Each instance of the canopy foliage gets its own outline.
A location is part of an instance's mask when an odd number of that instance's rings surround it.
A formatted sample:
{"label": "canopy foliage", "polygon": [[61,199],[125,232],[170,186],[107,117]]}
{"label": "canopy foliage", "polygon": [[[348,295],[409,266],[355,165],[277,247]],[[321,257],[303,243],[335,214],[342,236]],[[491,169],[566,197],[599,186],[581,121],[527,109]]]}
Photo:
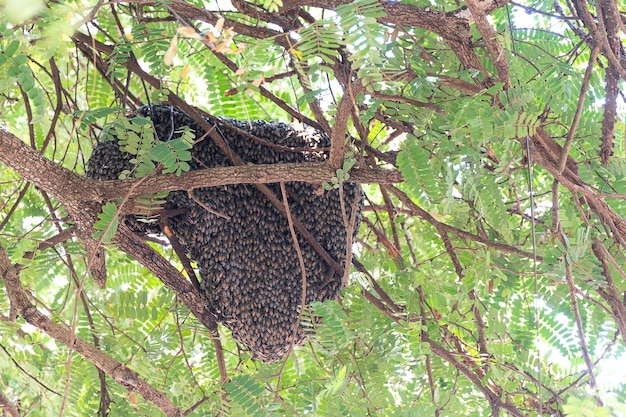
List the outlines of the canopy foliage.
{"label": "canopy foliage", "polygon": [[[617,0],[536,1],[530,6],[503,1],[329,0],[204,1],[200,0],[41,1],[2,0],[0,4],[0,212],[0,404],[7,415],[188,415],[593,416],[626,415],[623,365],[626,343],[626,136],[624,107],[626,12]],[[280,363],[255,362],[209,314],[170,245],[131,233],[117,217],[163,197],[165,191],[223,184],[304,181],[333,184],[347,179],[364,184],[366,199],[349,282],[339,299],[310,306],[315,333]],[[87,158],[112,121],[148,102],[181,106],[187,113],[302,123],[327,132],[332,141],[328,163],[285,169],[242,165],[197,176],[171,161],[171,148],[153,151],[155,165],[169,159],[168,174],[153,174],[149,165],[144,178],[105,183],[84,178]],[[147,203],[136,196],[160,193]]]}

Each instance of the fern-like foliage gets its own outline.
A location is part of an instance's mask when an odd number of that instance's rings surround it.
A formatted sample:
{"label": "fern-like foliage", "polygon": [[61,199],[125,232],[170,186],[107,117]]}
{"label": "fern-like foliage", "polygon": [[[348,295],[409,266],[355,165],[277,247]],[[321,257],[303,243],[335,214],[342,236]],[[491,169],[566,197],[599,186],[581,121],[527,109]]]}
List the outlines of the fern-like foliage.
{"label": "fern-like foliage", "polygon": [[419,142],[417,138],[413,138],[413,141],[403,144],[402,152],[398,155],[398,165],[409,184],[409,188],[412,196],[421,201],[426,201],[432,204],[437,204],[441,203],[445,195],[441,185],[441,181],[432,168],[432,153],[420,146]]}
{"label": "fern-like foliage", "polygon": [[339,31],[335,24],[329,20],[320,20],[306,27],[299,32],[301,37],[300,41],[295,46],[294,52],[299,59],[306,61],[322,62],[330,66],[334,64],[335,60],[338,56],[338,49],[342,44],[342,39]]}
{"label": "fern-like foliage", "polygon": [[261,400],[265,391],[264,387],[257,381],[245,374],[235,376],[227,383],[224,385],[229,394],[229,398],[234,402],[231,411],[234,415],[239,414],[250,416],[265,416],[269,415],[268,411]]}
{"label": "fern-like foliage", "polygon": [[368,88],[372,88],[372,84],[384,80],[379,68],[382,64],[381,46],[385,35],[381,25],[376,20],[386,15],[380,3],[374,0],[359,0],[354,2],[337,7],[337,12],[341,19],[340,24],[344,34],[344,42],[354,48],[350,57],[352,68],[356,70],[359,77]]}
{"label": "fern-like foliage", "polygon": [[102,242],[108,242],[112,239],[116,232],[119,224],[119,213],[116,204],[109,202],[102,207],[102,212],[98,216],[98,221],[94,223],[94,227],[97,231],[92,235],[96,239],[102,239]]}

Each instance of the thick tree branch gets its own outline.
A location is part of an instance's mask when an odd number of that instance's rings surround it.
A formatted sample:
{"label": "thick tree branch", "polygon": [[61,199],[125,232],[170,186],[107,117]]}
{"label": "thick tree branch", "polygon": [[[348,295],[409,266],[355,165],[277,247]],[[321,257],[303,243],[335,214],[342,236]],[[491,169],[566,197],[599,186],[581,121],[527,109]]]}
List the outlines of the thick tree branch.
{"label": "thick tree branch", "polygon": [[187,279],[161,255],[144,242],[124,225],[120,225],[116,242],[121,249],[145,266],[169,288],[173,291],[202,324],[212,332],[212,339],[216,352],[216,358],[220,375],[220,380],[223,385],[228,379],[221,341],[217,331],[217,324],[215,318],[208,309],[206,300]]}
{"label": "thick tree branch", "polygon": [[[164,174],[147,178],[131,191],[131,186],[139,180],[127,180],[99,181],[102,201],[110,201],[125,196],[132,197],[164,191],[186,190],[204,187],[238,184],[262,184],[297,181],[316,183],[328,182],[335,174],[326,163],[291,163],[287,164],[263,165],[243,165],[231,167],[216,167],[182,173],[179,177],[175,174]],[[399,171],[367,168],[355,168],[350,171],[350,180],[359,183],[371,183],[388,184],[402,182],[402,177]]]}
{"label": "thick tree branch", "polygon": [[[595,41],[602,45],[602,49],[603,53],[609,61],[612,68],[619,73],[622,78],[626,79],[626,67],[622,66],[620,60],[612,48],[604,26],[605,25],[601,15],[601,11],[602,5],[607,4],[605,1],[599,2],[601,6],[598,21],[591,14],[589,5],[587,0],[574,0],[573,2],[579,15]],[[612,2],[608,2],[608,8],[606,9],[611,17],[611,22],[613,21],[614,11],[609,9],[613,8]]]}
{"label": "thick tree branch", "polygon": [[[331,137],[331,148],[328,162],[331,168],[335,170],[341,167],[344,159],[345,139],[348,123],[353,106],[355,106],[355,97],[365,89],[360,82],[351,82],[347,87],[348,91],[344,91],[343,96],[338,106],[334,125],[333,125]],[[360,138],[363,140],[367,140],[367,138]]]}
{"label": "thick tree branch", "polygon": [[[569,157],[564,170],[560,172],[558,164],[559,157],[562,153],[562,149],[551,136],[546,133],[542,128],[538,128],[535,135],[530,138],[530,144],[531,154],[529,159],[545,168],[559,183],[567,188],[574,194],[580,193],[584,196],[588,205],[598,216],[601,220],[613,233],[615,239],[622,247],[626,246],[626,225],[621,217],[589,186],[582,180],[578,174],[578,170],[576,161]],[[526,138],[520,140],[525,147]]]}
{"label": "thick tree branch", "polygon": [[[85,208],[83,204],[90,201],[105,202],[124,197],[132,198],[140,195],[166,191],[185,190],[203,187],[248,183],[255,184],[301,181],[315,183],[329,181],[335,174],[326,163],[298,163],[267,165],[244,165],[229,167],[219,167],[187,172],[178,176],[174,174],[164,174],[138,180],[97,181],[82,177],[62,167],[47,159],[7,131],[0,129],[0,148],[4,150],[0,157],[0,161],[13,169],[25,179],[55,197],[66,206],[70,206],[69,212],[83,212]],[[354,182],[387,184],[403,182],[400,171],[368,168],[355,168],[350,171],[351,178]]]}
{"label": "thick tree branch", "polygon": [[92,233],[91,226],[100,207],[92,203],[100,199],[97,185],[93,182],[54,163],[4,129],[0,128],[0,161],[10,167],[26,180],[32,183],[37,187],[54,196],[63,203],[72,220],[76,221],[76,228],[77,234],[86,247],[89,258],[89,266],[94,279],[102,287],[106,279],[106,269],[104,263],[104,252],[98,243],[91,237]]}
{"label": "thick tree branch", "polygon": [[86,179],[71,171],[60,166],[49,160],[6,130],[0,128],[0,148],[2,152],[0,156],[0,161],[18,173],[22,177],[55,197],[64,196],[81,196],[81,198],[71,198],[72,202],[77,203],[81,200],[95,200],[99,198],[97,188]]}
{"label": "thick tree branch", "polygon": [[500,44],[497,41],[495,32],[488,21],[485,13],[478,0],[464,0],[470,12],[474,19],[476,26],[482,35],[494,65],[498,73],[499,81],[503,83],[505,88],[510,87],[509,70],[508,65],[504,51]]}
{"label": "thick tree branch", "polygon": [[[609,157],[613,155],[613,143],[615,136],[615,127],[617,112],[617,99],[619,91],[620,72],[624,75],[626,66],[626,61],[622,56],[620,64],[622,65],[616,67],[614,61],[610,61],[605,73],[605,91],[606,95],[605,99],[604,112],[602,123],[602,142],[599,153],[603,164],[607,165],[609,161]],[[620,38],[620,27],[619,16],[616,5],[611,1],[603,0],[599,0],[597,9],[598,11],[598,20],[606,32],[608,45],[615,54],[620,56],[622,44]]]}

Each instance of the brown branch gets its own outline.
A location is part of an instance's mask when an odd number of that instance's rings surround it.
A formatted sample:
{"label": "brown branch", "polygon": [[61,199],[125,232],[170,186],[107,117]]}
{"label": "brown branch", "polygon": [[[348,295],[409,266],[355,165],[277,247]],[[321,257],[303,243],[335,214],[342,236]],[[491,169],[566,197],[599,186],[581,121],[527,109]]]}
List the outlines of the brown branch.
{"label": "brown branch", "polygon": [[[55,391],[51,388],[46,385],[42,382],[36,377],[29,372],[19,363],[15,359],[10,353],[4,345],[0,344],[0,348],[10,359],[17,368],[24,374],[44,389],[52,394],[57,396],[61,396],[61,393]],[[16,318],[14,317],[7,317],[0,314],[0,321],[8,321],[15,322]],[[26,337],[26,333],[21,330],[17,330],[16,334],[22,338]],[[37,345],[45,350],[45,348],[39,342]]]}
{"label": "brown branch", "polygon": [[477,27],[481,34],[486,45],[492,61],[498,73],[498,80],[504,84],[504,88],[508,88],[510,84],[509,70],[508,65],[504,51],[497,40],[495,32],[488,21],[485,12],[481,7],[478,0],[464,0],[472,16]]}
{"label": "brown branch", "polygon": [[[281,98],[275,95],[262,85],[261,84],[258,88],[261,95],[269,99],[295,119],[319,130],[324,130],[324,126],[328,123],[321,124],[314,120],[304,115]],[[212,53],[228,68],[234,73],[238,70],[239,66],[231,60],[224,54],[211,50]]]}
{"label": "brown branch", "polygon": [[201,290],[201,286],[191,265],[190,259],[187,257],[186,252],[179,240],[172,230],[167,219],[167,215],[168,205],[166,204],[164,211],[159,214],[159,225],[164,235],[165,235],[188,275],[190,280],[199,293]]}
{"label": "brown branch", "polygon": [[[571,305],[580,345],[582,355],[587,368],[587,373],[589,376],[589,382],[594,394],[598,407],[603,405],[597,393],[598,389],[589,352],[585,338],[585,334],[578,304],[577,289],[575,285],[570,260],[566,251],[563,254],[564,258],[565,276],[570,298]],[[558,202],[555,197],[556,207],[553,208],[553,221],[556,226],[555,234],[561,237],[559,241],[567,248],[567,243],[563,237],[563,232],[560,220]],[[552,193],[556,194],[558,182],[555,180]],[[596,247],[595,250],[600,249]]]}
{"label": "brown branch", "polygon": [[173,266],[157,252],[144,242],[125,225],[120,225],[115,241],[121,249],[145,266],[169,288],[173,291],[199,321],[213,333],[212,339],[216,350],[216,356],[222,384],[228,380],[227,371],[223,355],[222,345],[217,332],[217,326],[215,318],[210,312],[207,307],[206,301],[190,282]]}
{"label": "brown branch", "polygon": [[[424,103],[417,100],[411,99],[403,96],[393,95],[389,95],[377,92],[368,92],[372,97],[384,100],[393,101],[402,103],[406,103],[416,107],[426,108],[434,111],[438,114],[442,116],[446,116],[446,113],[437,106],[433,104],[429,103]],[[467,83],[470,85],[478,92],[481,90],[472,84]],[[445,82],[440,81],[442,85]]]}
{"label": "brown branch", "polygon": [[[357,95],[364,90],[364,86],[359,82],[352,82],[346,87],[347,91],[344,91],[343,96],[338,105],[335,117],[335,122],[332,128],[331,141],[331,148],[328,160],[330,167],[334,170],[341,168],[344,159],[345,145],[345,141],[348,123],[353,106],[355,105],[354,100]],[[367,138],[361,138],[363,141]]]}
{"label": "brown branch", "polygon": [[[586,184],[582,180],[578,174],[577,164],[569,155],[566,167],[562,173],[558,171],[558,159],[561,154],[562,149],[553,138],[548,135],[542,128],[537,128],[536,133],[530,140],[532,155],[532,162],[540,164],[545,169],[561,184],[570,190],[575,197],[579,193],[585,197],[587,203],[594,213],[596,213],[602,222],[611,230],[616,241],[622,246],[626,246],[626,225],[621,217],[597,194]],[[519,140],[524,147],[526,143],[525,138]]]}
{"label": "brown branch", "polygon": [[[313,183],[328,182],[335,174],[331,171],[326,163],[291,163],[287,164],[263,165],[243,165],[227,167],[216,167],[182,173],[179,177],[175,174],[164,174],[147,178],[129,194],[130,186],[139,180],[133,180],[94,181],[96,185],[100,185],[101,193],[97,201],[110,201],[127,195],[132,198],[144,194],[149,194],[164,191],[184,190],[194,188],[238,184],[261,184],[298,181]],[[350,172],[350,180],[359,183],[371,183],[386,184],[397,183],[403,180],[399,171],[367,168],[353,168]]]}
{"label": "brown branch", "polygon": [[404,307],[400,306],[394,302],[384,289],[380,285],[360,261],[353,257],[352,259],[352,263],[358,271],[366,275],[370,284],[371,284],[373,289],[380,298],[380,299],[386,303],[393,312],[399,314],[403,314],[405,310]]}
{"label": "brown branch", "polygon": [[[13,169],[25,179],[61,201],[67,206],[70,213],[82,212],[84,208],[83,204],[90,201],[105,202],[126,196],[130,198],[157,192],[243,183],[276,183],[282,181],[304,181],[314,183],[328,181],[336,174],[324,163],[302,163],[267,165],[246,165],[231,167],[219,167],[188,172],[180,175],[168,174],[146,178],[132,192],[128,193],[138,180],[95,181],[82,177],[50,161],[5,130],[0,129],[0,148],[4,151],[0,155],[0,161]],[[400,171],[365,168],[353,168],[350,172],[352,181],[360,183],[374,183],[385,184],[403,182]]]}
{"label": "brown branch", "polygon": [[[310,88],[310,82],[308,78],[308,74],[304,71],[308,68],[306,63],[299,61],[297,57],[294,58],[292,52],[292,67],[297,68],[294,70],[304,94],[308,94],[312,92]],[[316,96],[308,105],[316,120],[319,123],[320,129],[329,135],[333,132],[328,122],[325,118],[318,98]]]}
{"label": "brown branch", "polygon": [[42,145],[42,152],[46,149],[54,134],[57,123],[63,110],[63,90],[60,72],[53,57],[49,59],[50,69],[50,76],[53,81],[55,90],[56,102],[52,119],[49,128]]}
{"label": "brown branch", "polygon": [[0,410],[2,410],[4,415],[5,414],[11,417],[20,417],[20,414],[15,405],[1,389],[0,391]]}
{"label": "brown branch", "polygon": [[[476,296],[475,292],[473,289],[468,292],[468,298],[473,301],[472,309],[476,322],[478,337],[479,352],[483,355],[488,355],[487,344],[485,334],[485,324],[479,309],[479,301]],[[459,280],[462,281],[464,274],[462,265],[459,259],[449,238],[447,231],[443,230],[439,227],[435,226],[439,232],[447,252],[453,264]]]}
{"label": "brown branch", "polygon": [[[306,269],[302,253],[294,226],[288,201],[287,193],[284,182],[280,183],[281,194],[286,212],[288,226],[298,258],[299,264],[301,271],[301,287],[300,308],[297,319],[293,326],[292,331],[293,335],[290,339],[290,344],[288,352],[292,352],[298,336],[298,331],[301,321],[303,313],[306,307],[307,276]],[[276,392],[279,392],[283,372],[287,363],[287,356],[282,363],[277,377],[276,388]]]}
{"label": "brown branch", "polygon": [[[67,197],[74,204],[68,210],[77,209],[80,201],[98,200],[97,186],[72,171],[68,170],[45,158],[38,152],[4,129],[0,128],[0,148],[2,152],[0,156],[0,161],[37,187],[42,189],[58,198]],[[70,198],[78,195],[82,198]]]}
{"label": "brown branch", "polygon": [[114,241],[119,247],[123,251],[130,255],[147,268],[169,288],[176,293],[178,297],[197,318],[201,322],[209,329],[215,326],[215,322],[214,318],[207,309],[206,305],[206,301],[188,280],[173,266],[157,252],[144,242],[125,225],[120,225],[118,229],[118,233]]}
{"label": "brown branch", "polygon": [[471,369],[457,359],[453,354],[449,352],[430,338],[426,332],[422,331],[422,342],[428,343],[432,352],[453,366],[465,376],[478,390],[482,392],[491,405],[492,409],[504,409],[511,415],[517,417],[523,417],[524,415],[520,410],[508,401],[503,402],[498,394],[489,389],[489,385],[485,385],[480,377],[471,371]]}
{"label": "brown branch", "polygon": [[596,20],[591,14],[589,5],[587,0],[574,0],[573,2],[585,26],[591,34],[594,40],[602,45],[603,56],[605,55],[614,69],[617,70],[622,78],[626,79],[626,68],[622,67],[619,59],[611,47],[609,39],[607,38],[606,31],[600,30],[599,25],[601,25],[604,30],[604,23],[601,14],[603,12],[598,13],[598,24],[596,24]]}
{"label": "brown branch", "polygon": [[396,216],[396,209],[392,202],[388,192],[384,186],[379,186],[382,195],[386,210],[389,217],[389,223],[391,228],[394,245],[396,248],[400,249],[401,247],[400,241],[397,229],[395,220]]}
{"label": "brown branch", "polygon": [[92,237],[92,225],[98,211],[94,202],[99,200],[99,190],[96,184],[61,166],[47,159],[6,130],[0,128],[0,148],[2,152],[0,156],[0,161],[7,165],[26,180],[62,201],[72,220],[76,221],[76,233],[85,246],[89,259],[90,270],[95,281],[100,285],[106,281],[106,269],[104,263],[104,252]]}
{"label": "brown branch", "polygon": [[31,184],[27,183],[22,187],[16,199],[4,218],[0,224],[0,231],[4,228],[11,218],[19,206],[21,201],[26,195]]}
{"label": "brown branch", "polygon": [[[434,379],[432,369],[431,355],[427,354],[425,357],[426,367],[429,385],[430,390],[431,394],[431,400],[434,405],[436,401],[436,389],[434,383]],[[435,417],[440,417],[440,410],[438,406],[435,410]]]}
{"label": "brown branch", "polygon": [[369,229],[373,231],[377,239],[380,243],[386,249],[389,254],[399,266],[403,266],[403,261],[400,253],[398,248],[396,248],[383,231],[378,228],[375,224],[366,217],[361,220]]}
{"label": "brown branch", "polygon": [[[615,127],[617,112],[617,99],[619,91],[620,72],[618,68],[614,65],[613,61],[609,61],[608,66],[605,71],[605,96],[604,112],[601,129],[602,133],[601,143],[599,153],[603,165],[608,164],[609,157],[613,155],[613,143],[615,136]],[[619,25],[614,8],[613,2],[604,0],[598,0],[598,17],[599,21],[604,20],[604,24],[607,34],[608,45],[616,54],[620,54],[621,41],[619,34]]]}
{"label": "brown branch", "polygon": [[[454,227],[438,221],[431,215],[415,203],[402,191],[395,187],[391,186],[387,188],[402,201],[413,213],[439,229],[456,235],[462,238],[469,239],[503,252],[516,254],[517,255],[531,259],[535,258],[533,254],[519,249],[513,246],[492,241],[482,237]],[[538,256],[537,259],[539,261],[543,260],[542,256]]]}
{"label": "brown branch", "polygon": [[438,82],[443,86],[455,89],[472,95],[477,94],[481,92],[481,87],[477,86],[476,85],[460,79],[444,75],[433,73],[427,73],[427,75],[438,78]]}
{"label": "brown branch", "polygon": [[360,291],[366,299],[373,305],[377,308],[384,314],[395,322],[399,324],[403,321],[403,318],[398,316],[393,312],[380,300],[364,288]]}
{"label": "brown branch", "polygon": [[622,301],[616,287],[609,268],[609,263],[626,281],[626,274],[621,267],[597,237],[592,245],[592,249],[596,257],[599,261],[603,270],[601,274],[605,277],[606,283],[606,289],[599,288],[598,292],[602,298],[606,301],[610,308],[619,330],[622,339],[626,344],[626,306]]}
{"label": "brown branch", "polygon": [[595,394],[594,396],[599,407],[602,407],[602,402],[597,394],[598,390],[593,368],[593,365],[589,355],[589,352],[585,338],[585,333],[582,322],[578,305],[578,301],[571,266],[566,258],[564,262],[565,270],[565,275],[570,296],[570,300],[578,334],[582,355],[587,368],[587,373],[589,377],[589,382],[591,387]]}
{"label": "brown branch", "polygon": [[74,335],[66,328],[56,323],[38,310],[30,301],[29,297],[22,287],[18,273],[11,264],[4,247],[0,246],[0,276],[4,282],[7,294],[12,304],[26,321],[43,331],[59,342],[71,348],[80,354],[118,383],[130,391],[139,393],[148,401],[152,402],[167,416],[182,417],[181,411],[169,400],[165,394],[157,390],[146,382],[138,373],[128,368],[122,363],[116,361],[98,349]]}
{"label": "brown branch", "polygon": [[599,45],[596,45],[592,50],[588,65],[585,72],[576,110],[572,124],[568,132],[566,140],[563,146],[563,149],[559,157],[558,167],[559,172],[563,172],[568,159],[569,151],[573,142],[574,136],[577,129],[584,106],[585,97],[589,84],[591,75],[598,55],[600,51]]}
{"label": "brown branch", "polygon": [[[75,231],[76,230],[72,227],[62,231],[55,235],[43,241],[42,240],[35,251],[25,252],[21,259],[29,260],[33,259],[37,252],[43,251],[52,247],[60,243],[64,242],[74,236]],[[15,267],[18,271],[22,269],[22,265],[15,265]]]}

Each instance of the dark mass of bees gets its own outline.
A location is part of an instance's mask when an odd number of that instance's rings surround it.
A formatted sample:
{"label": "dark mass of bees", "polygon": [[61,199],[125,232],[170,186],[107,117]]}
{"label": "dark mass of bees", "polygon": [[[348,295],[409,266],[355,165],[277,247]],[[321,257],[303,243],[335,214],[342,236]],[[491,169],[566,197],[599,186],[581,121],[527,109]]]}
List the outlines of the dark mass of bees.
{"label": "dark mass of bees", "polygon": [[[192,194],[202,205],[191,199],[186,191],[171,192],[166,201],[177,210],[167,220],[177,238],[198,266],[201,279],[201,287],[208,306],[220,322],[230,329],[234,337],[250,350],[254,358],[269,362],[279,360],[289,352],[291,347],[302,342],[306,334],[297,322],[301,306],[302,280],[300,264],[287,220],[254,185],[243,184],[195,189]],[[327,135],[313,129],[299,130],[285,123],[220,119],[223,123],[216,124],[217,131],[233,151],[250,164],[271,164],[325,160],[329,154],[315,149],[331,146]],[[301,182],[286,183],[291,215],[302,222],[315,239],[340,266],[345,267],[346,245],[346,230],[338,189],[320,193],[317,185]],[[175,132],[184,126],[191,128],[197,141],[192,150],[191,170],[232,165],[228,159],[198,125],[179,108],[159,105],[142,107],[129,117],[139,115],[151,118],[157,137],[162,141],[178,137]],[[297,233],[306,271],[306,303],[328,300],[337,296],[341,290],[342,278],[313,248],[301,234]],[[101,142],[95,149],[88,163],[87,176],[102,180],[117,179],[122,170],[131,169],[130,155],[121,152],[114,139]],[[346,214],[349,219],[351,212],[350,203],[358,199],[362,205],[361,188],[355,183],[343,183]],[[141,233],[155,232],[155,226],[130,218],[126,221]],[[281,192],[279,184],[267,184],[280,200]],[[262,141],[235,132],[228,124],[255,136]],[[355,227],[355,234],[360,220],[360,206]],[[300,148],[293,152],[284,147]]]}

